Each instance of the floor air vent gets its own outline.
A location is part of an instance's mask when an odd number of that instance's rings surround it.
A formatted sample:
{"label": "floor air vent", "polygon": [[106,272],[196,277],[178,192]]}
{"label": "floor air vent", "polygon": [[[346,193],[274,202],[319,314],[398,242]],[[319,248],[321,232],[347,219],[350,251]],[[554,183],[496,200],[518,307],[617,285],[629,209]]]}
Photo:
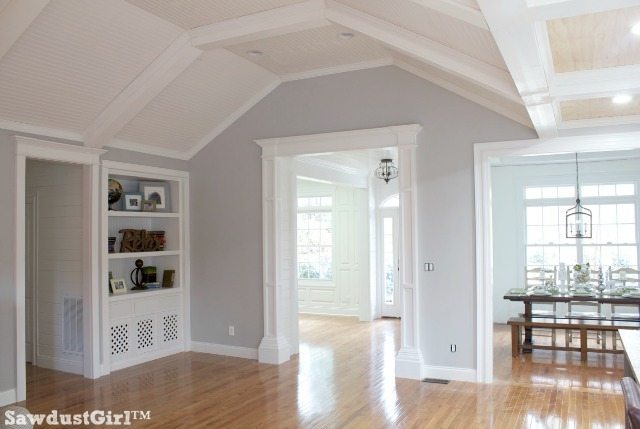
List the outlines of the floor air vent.
{"label": "floor air vent", "polygon": [[425,378],[421,380],[423,381],[422,382],[438,384],[449,384],[450,381],[448,380],[439,379],[429,378]]}

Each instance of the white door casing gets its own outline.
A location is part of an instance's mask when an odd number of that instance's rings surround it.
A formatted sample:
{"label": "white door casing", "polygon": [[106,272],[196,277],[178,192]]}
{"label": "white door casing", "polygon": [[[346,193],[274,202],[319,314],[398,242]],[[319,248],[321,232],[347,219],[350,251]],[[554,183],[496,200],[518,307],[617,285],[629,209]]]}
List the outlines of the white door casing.
{"label": "white door casing", "polygon": [[401,264],[400,286],[402,292],[401,347],[396,358],[396,377],[421,379],[422,357],[420,350],[418,310],[419,292],[417,285],[418,272],[417,253],[417,204],[415,158],[417,135],[423,127],[416,124],[397,126],[332,133],[254,140],[262,149],[263,249],[264,336],[260,344],[258,353],[260,362],[279,364],[289,359],[293,352],[292,343],[297,342],[292,335],[297,320],[296,303],[291,289],[295,287],[295,254],[292,247],[291,213],[292,183],[291,161],[289,157],[306,154],[398,147],[401,242],[400,256]]}

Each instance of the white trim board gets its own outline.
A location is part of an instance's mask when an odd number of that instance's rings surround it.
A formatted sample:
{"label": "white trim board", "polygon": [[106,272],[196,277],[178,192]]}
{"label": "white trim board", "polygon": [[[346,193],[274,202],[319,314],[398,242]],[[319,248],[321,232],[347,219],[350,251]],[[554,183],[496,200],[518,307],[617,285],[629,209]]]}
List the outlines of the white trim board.
{"label": "white trim board", "polygon": [[477,373],[475,369],[460,368],[440,366],[424,365],[422,367],[422,378],[432,378],[444,380],[449,380],[467,382],[477,382]]}
{"label": "white trim board", "polygon": [[595,152],[640,149],[640,132],[561,137],[546,140],[537,139],[474,144],[475,204],[476,259],[476,367],[478,382],[490,383],[493,379],[493,289],[492,285],[493,253],[491,218],[491,169],[493,160],[499,157],[552,154],[563,154],[575,152]]}
{"label": "white trim board", "polygon": [[11,389],[4,391],[0,392],[0,407],[1,407],[12,404],[16,402],[17,402],[16,397],[16,389]]}
{"label": "white trim board", "polygon": [[258,360],[258,349],[238,346],[228,345],[214,343],[195,341],[191,341],[191,351],[195,352],[240,358]]}

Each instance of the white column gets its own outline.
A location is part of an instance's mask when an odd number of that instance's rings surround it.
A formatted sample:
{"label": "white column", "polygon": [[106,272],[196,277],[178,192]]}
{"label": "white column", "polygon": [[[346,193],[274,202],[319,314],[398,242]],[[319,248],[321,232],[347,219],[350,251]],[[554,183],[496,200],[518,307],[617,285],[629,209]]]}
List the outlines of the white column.
{"label": "white column", "polygon": [[264,336],[259,346],[258,353],[258,360],[264,363],[279,364],[289,359],[291,354],[290,337],[290,284],[291,280],[289,263],[291,250],[288,242],[289,232],[289,215],[287,202],[289,198],[290,178],[288,160],[269,155],[265,155],[262,161],[263,239],[263,298],[265,303],[264,324]]}
{"label": "white column", "polygon": [[420,349],[420,344],[418,312],[419,301],[417,247],[417,185],[415,165],[416,133],[398,133],[398,156],[400,211],[400,283],[402,298],[401,333],[401,347],[396,357],[396,377],[417,379],[421,378],[421,373],[423,361]]}

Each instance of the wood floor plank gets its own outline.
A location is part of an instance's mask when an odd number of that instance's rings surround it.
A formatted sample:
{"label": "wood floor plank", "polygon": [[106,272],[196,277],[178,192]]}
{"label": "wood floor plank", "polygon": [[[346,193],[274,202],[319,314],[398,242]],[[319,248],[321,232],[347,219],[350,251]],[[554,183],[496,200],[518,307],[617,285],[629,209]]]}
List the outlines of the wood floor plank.
{"label": "wood floor plank", "polygon": [[79,376],[33,367],[28,368],[27,402],[23,404],[32,412],[45,413],[55,409],[62,413],[77,413],[97,409],[114,411],[137,410],[151,411],[151,421],[136,421],[133,427],[156,428],[446,428],[624,428],[622,396],[618,381],[623,375],[623,357],[618,355],[589,355],[586,362],[580,362],[580,353],[541,350],[513,359],[511,355],[511,335],[508,326],[496,326],[494,355],[496,381],[492,385],[456,382],[444,385],[395,378],[394,357],[399,345],[399,321],[387,318],[368,324],[354,319],[303,315],[300,326],[300,355],[279,366],[260,364],[256,361],[190,352],[179,354],[115,372],[98,380],[88,380]]}

